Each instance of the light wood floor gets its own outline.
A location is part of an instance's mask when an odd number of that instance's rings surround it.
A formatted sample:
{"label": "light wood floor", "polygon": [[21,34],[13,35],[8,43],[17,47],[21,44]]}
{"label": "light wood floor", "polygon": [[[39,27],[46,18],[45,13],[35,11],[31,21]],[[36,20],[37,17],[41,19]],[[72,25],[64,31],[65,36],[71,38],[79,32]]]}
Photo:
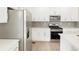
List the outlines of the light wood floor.
{"label": "light wood floor", "polygon": [[60,49],[60,41],[49,41],[51,42],[43,41],[45,42],[41,41],[37,41],[34,43],[32,43],[32,51],[59,51]]}

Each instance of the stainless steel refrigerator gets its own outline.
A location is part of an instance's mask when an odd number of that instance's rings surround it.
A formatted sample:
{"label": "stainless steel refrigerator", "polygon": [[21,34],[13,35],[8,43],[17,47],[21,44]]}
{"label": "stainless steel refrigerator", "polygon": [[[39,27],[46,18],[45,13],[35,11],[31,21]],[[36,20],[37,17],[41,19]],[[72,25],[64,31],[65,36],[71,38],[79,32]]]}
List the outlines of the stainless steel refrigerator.
{"label": "stainless steel refrigerator", "polygon": [[[19,47],[20,51],[31,51],[32,50],[32,46],[31,35],[31,25],[29,26],[28,27],[29,23],[31,24],[31,17],[28,12],[27,10],[23,10],[17,9],[18,10],[14,9],[10,9],[9,7],[8,11],[8,15],[9,21],[8,19],[8,24],[5,25],[7,25],[7,29],[9,29],[8,33],[9,31],[8,35],[5,35],[7,39],[8,38],[16,38],[20,40],[19,44],[20,42],[19,46],[21,47]],[[30,22],[27,20],[29,20],[30,17]],[[28,15],[29,15],[29,16],[28,17]]]}

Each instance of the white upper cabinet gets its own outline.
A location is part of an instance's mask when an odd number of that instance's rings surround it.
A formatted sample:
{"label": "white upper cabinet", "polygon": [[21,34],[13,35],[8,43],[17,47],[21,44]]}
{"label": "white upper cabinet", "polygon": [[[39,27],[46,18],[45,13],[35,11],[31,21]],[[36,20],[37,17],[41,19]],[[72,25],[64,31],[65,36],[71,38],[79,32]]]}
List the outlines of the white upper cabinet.
{"label": "white upper cabinet", "polygon": [[61,13],[60,8],[61,7],[49,7],[49,15],[54,15],[52,16],[57,15],[61,15],[60,11]]}
{"label": "white upper cabinet", "polygon": [[51,16],[49,15],[54,15],[52,16],[56,15],[61,16],[61,21],[79,21],[79,17],[77,16],[79,16],[78,11],[78,7],[34,7],[36,8],[33,7],[28,9],[31,11],[32,15],[32,21],[50,21],[49,17]]}
{"label": "white upper cabinet", "polygon": [[0,7],[0,23],[7,23],[8,18],[7,7]]}
{"label": "white upper cabinet", "polygon": [[51,7],[53,8],[49,8],[50,12],[49,14],[52,15],[57,15],[61,16],[61,21],[79,21],[78,18],[78,8],[76,7]]}
{"label": "white upper cabinet", "polygon": [[61,21],[79,21],[78,18],[78,8],[76,7],[64,7],[60,8],[61,13],[60,11],[61,15]]}
{"label": "white upper cabinet", "polygon": [[34,8],[33,6],[32,8],[28,8],[27,7],[28,11],[29,9],[32,14],[32,21],[49,21],[49,8],[47,7],[36,7]]}

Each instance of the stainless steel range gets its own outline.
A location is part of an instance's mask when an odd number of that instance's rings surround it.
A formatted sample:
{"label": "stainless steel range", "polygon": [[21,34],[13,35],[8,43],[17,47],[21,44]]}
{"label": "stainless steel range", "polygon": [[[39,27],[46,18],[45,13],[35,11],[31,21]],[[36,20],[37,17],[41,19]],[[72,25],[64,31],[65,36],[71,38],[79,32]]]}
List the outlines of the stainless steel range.
{"label": "stainless steel range", "polygon": [[63,28],[62,28],[58,26],[49,26],[51,34],[51,39],[60,39],[60,37],[59,33],[63,33]]}
{"label": "stainless steel range", "polygon": [[58,26],[49,26],[49,28],[50,28],[52,32],[57,32],[61,33],[63,30],[64,29]]}
{"label": "stainless steel range", "polygon": [[50,16],[49,28],[50,28],[51,35],[51,39],[60,39],[60,37],[59,33],[63,33],[63,27],[62,29],[59,25],[60,21],[60,16]]}

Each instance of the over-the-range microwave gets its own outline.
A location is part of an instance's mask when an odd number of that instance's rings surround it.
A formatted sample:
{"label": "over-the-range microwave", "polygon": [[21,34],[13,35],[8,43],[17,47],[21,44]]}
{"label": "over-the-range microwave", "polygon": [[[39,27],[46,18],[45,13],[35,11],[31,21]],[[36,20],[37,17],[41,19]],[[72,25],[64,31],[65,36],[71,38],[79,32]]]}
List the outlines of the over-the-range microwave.
{"label": "over-the-range microwave", "polygon": [[53,22],[59,22],[61,20],[61,16],[57,15],[51,15],[50,17],[50,21]]}

